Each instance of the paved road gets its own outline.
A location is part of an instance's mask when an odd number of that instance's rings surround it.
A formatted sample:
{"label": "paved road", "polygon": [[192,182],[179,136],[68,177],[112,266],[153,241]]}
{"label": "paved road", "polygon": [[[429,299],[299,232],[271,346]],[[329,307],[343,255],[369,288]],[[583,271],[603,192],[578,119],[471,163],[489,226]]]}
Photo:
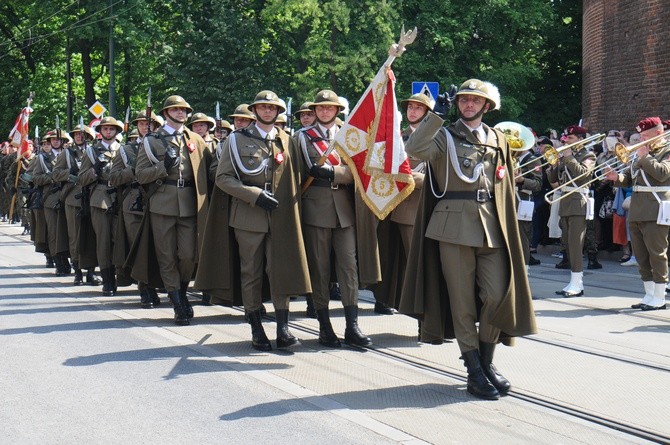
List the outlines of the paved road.
{"label": "paved road", "polygon": [[[403,316],[375,316],[369,292],[362,292],[360,325],[376,344],[372,350],[326,349],[317,344],[318,323],[303,317],[304,303],[301,298],[292,303],[292,330],[303,342],[289,352],[258,353],[249,348],[250,331],[239,308],[195,306],[196,318],[189,327],[174,327],[169,306],[143,311],[130,287],[114,297],[101,297],[98,288],[71,287],[71,277],[55,277],[16,226],[0,224],[0,341],[2,345],[0,425],[4,443],[223,443],[410,443],[547,443],[647,443],[670,436],[667,390],[670,385],[670,310],[644,314],[627,309],[641,286],[635,271],[608,260],[603,270],[585,274],[586,296],[578,299],[555,298],[553,291],[565,285],[569,272],[555,270],[548,250],[537,255],[545,264],[531,268],[531,280],[541,332],[518,342],[517,348],[500,348],[495,361],[514,386],[513,394],[496,402],[476,401],[464,391],[464,371],[455,343],[435,346],[416,343],[416,321]],[[343,334],[344,322],[339,301],[331,304],[336,332]],[[273,340],[274,324],[268,319],[265,328]]]}

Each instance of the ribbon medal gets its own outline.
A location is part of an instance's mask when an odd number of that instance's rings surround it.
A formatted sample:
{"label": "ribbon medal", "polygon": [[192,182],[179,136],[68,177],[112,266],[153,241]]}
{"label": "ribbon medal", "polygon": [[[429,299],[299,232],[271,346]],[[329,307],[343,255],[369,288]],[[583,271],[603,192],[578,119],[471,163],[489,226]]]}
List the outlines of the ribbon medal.
{"label": "ribbon medal", "polygon": [[188,144],[187,142],[187,147],[189,152],[192,153],[196,150],[196,147],[194,143],[193,142],[189,142]]}
{"label": "ribbon medal", "polygon": [[278,152],[275,156],[275,162],[278,164],[282,164],[284,161],[284,157],[283,152]]}
{"label": "ribbon medal", "polygon": [[505,176],[506,174],[506,170],[504,166],[498,166],[496,170],[496,177],[498,180],[502,180]]}

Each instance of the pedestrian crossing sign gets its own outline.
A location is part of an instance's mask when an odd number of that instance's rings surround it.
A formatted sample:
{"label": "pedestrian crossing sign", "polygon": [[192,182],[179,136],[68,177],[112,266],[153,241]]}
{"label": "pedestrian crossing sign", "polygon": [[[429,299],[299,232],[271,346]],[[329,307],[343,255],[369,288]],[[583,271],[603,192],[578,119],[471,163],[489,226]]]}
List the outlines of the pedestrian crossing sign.
{"label": "pedestrian crossing sign", "polygon": [[421,93],[427,95],[433,103],[436,102],[439,94],[439,82],[428,82],[424,81],[422,82],[412,82],[412,95]]}

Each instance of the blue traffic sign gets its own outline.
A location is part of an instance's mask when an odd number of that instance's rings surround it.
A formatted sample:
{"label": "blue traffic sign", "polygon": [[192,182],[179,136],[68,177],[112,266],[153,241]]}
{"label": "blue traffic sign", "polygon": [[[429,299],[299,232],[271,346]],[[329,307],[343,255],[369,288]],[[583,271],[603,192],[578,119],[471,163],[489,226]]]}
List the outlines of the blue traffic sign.
{"label": "blue traffic sign", "polygon": [[422,93],[428,96],[431,100],[436,101],[439,94],[439,82],[412,82],[412,95]]}

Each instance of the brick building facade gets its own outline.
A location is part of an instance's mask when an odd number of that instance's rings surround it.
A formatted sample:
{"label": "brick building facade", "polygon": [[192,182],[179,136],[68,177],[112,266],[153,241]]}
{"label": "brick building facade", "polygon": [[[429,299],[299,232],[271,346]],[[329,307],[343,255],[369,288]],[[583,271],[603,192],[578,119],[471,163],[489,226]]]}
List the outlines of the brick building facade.
{"label": "brick building facade", "polygon": [[583,0],[583,43],[582,66],[583,82],[582,105],[584,126],[591,131],[606,131],[610,129],[632,129],[641,118],[649,116],[660,116],[662,120],[670,119],[670,0]]}

